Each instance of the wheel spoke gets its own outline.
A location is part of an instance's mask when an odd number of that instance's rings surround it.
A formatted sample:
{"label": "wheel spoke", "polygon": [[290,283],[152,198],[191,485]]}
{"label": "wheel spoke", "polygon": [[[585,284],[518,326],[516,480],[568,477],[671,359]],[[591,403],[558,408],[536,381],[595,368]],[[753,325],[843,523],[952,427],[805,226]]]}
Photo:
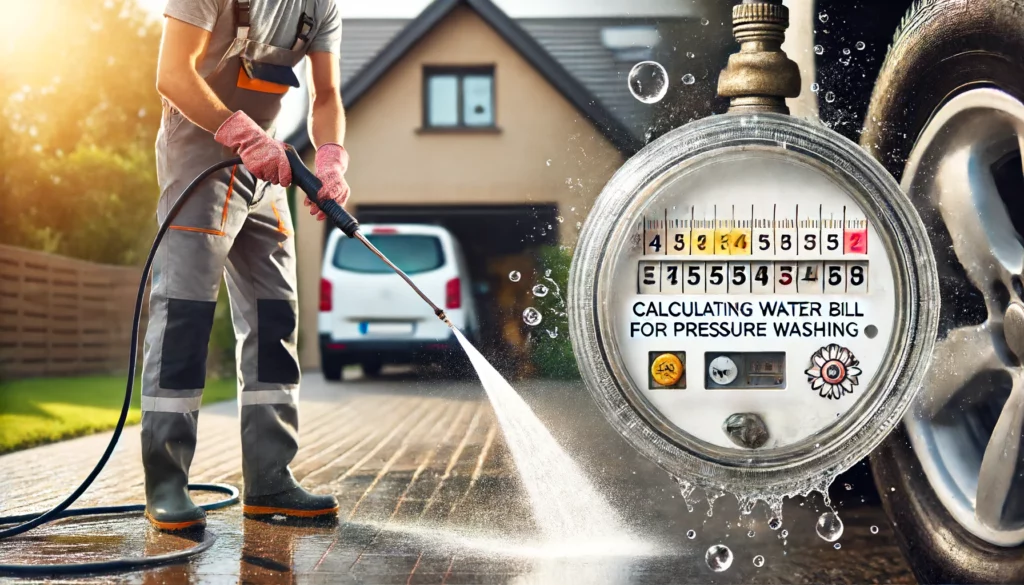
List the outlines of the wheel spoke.
{"label": "wheel spoke", "polygon": [[976,501],[976,516],[979,521],[992,529],[1001,529],[1003,510],[1015,479],[1019,472],[1021,435],[1024,422],[1024,380],[1018,375],[1014,380],[1012,391],[1001,412],[985,451],[979,473]]}
{"label": "wheel spoke", "polygon": [[1024,250],[999,193],[989,165],[991,156],[976,145],[969,144],[955,148],[941,157],[935,174],[933,195],[951,237],[955,253],[973,284],[982,292],[987,292],[992,282],[1000,280],[1009,285],[1009,275],[1020,274],[1024,266]]}
{"label": "wheel spoke", "polygon": [[976,400],[984,394],[977,385],[967,388],[968,383],[982,372],[1005,369],[1003,360],[998,351],[996,342],[993,338],[993,326],[991,320],[979,326],[964,327],[953,330],[943,339],[937,342],[927,377],[917,402],[917,412],[920,417],[930,419],[940,412],[949,401],[967,390],[972,393],[971,399]]}

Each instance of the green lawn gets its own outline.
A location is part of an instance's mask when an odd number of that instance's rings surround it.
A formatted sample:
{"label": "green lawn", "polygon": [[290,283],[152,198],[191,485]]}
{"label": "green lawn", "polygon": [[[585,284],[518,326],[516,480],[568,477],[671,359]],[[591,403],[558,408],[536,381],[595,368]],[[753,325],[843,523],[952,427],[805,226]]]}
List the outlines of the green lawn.
{"label": "green lawn", "polygon": [[[90,377],[34,379],[0,382],[0,453],[110,429],[116,424],[123,401],[125,380],[117,376],[93,376]],[[208,380],[203,399],[203,404],[234,399],[236,392],[235,379]],[[129,420],[130,425],[138,423],[141,415],[139,407],[141,386],[137,380]]]}

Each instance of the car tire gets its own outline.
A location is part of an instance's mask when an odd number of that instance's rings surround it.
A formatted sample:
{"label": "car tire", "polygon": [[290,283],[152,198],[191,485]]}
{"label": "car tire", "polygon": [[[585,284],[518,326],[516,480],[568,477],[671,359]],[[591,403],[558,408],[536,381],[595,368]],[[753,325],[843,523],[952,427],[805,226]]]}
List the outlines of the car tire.
{"label": "car tire", "polygon": [[325,379],[329,381],[340,381],[342,377],[344,365],[340,360],[329,358],[322,358],[322,372]]}
{"label": "car tire", "polygon": [[371,361],[366,361],[362,363],[362,369],[365,376],[373,378],[380,376],[382,370],[383,364],[380,360],[373,360]]}
{"label": "car tire", "polygon": [[[860,142],[898,181],[902,179],[907,161],[926,126],[941,107],[955,97],[976,88],[995,88],[1024,103],[1024,2],[1017,0],[928,0],[916,2],[904,18],[877,79]],[[912,446],[906,426],[902,424],[870,458],[874,477],[885,509],[894,526],[899,543],[918,580],[924,583],[991,583],[1024,582],[1024,547],[999,547],[975,536],[956,520],[940,500]],[[937,257],[945,252],[936,248]]]}

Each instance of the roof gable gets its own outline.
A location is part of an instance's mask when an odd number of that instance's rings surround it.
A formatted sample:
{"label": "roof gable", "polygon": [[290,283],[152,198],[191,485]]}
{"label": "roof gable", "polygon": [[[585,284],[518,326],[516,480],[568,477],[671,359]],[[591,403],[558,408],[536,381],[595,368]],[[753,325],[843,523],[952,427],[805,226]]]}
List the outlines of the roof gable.
{"label": "roof gable", "polygon": [[[400,32],[364,67],[344,84],[342,93],[346,108],[351,108],[397,63],[421,40],[456,8],[464,4],[473,10],[536,70],[552,86],[595,126],[617,149],[628,154],[636,152],[642,145],[623,123],[609,111],[529,34],[490,0],[435,0]],[[301,149],[311,146],[308,134],[304,129],[287,140]]]}

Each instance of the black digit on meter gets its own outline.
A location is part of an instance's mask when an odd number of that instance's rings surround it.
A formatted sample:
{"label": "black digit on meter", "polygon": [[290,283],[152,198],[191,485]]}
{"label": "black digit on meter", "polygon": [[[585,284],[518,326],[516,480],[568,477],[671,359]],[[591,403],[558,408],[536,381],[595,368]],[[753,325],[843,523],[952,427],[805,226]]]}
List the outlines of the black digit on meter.
{"label": "black digit on meter", "polygon": [[687,269],[687,280],[686,284],[689,286],[699,286],[701,282],[701,270],[700,266],[691,264]]}
{"label": "black digit on meter", "polygon": [[865,277],[864,272],[864,267],[859,265],[854,265],[850,267],[850,284],[854,286],[859,286],[863,285]]}
{"label": "black digit on meter", "polygon": [[830,265],[828,268],[828,282],[829,286],[836,287],[842,285],[843,273],[844,271],[842,266],[838,265]]}
{"label": "black digit on meter", "polygon": [[683,251],[685,248],[684,234],[675,234],[674,239],[675,243],[673,247],[675,251]]}
{"label": "black digit on meter", "polygon": [[723,267],[724,266],[718,265],[710,267],[709,272],[708,280],[711,285],[718,286],[722,284],[724,280]]}
{"label": "black digit on meter", "polygon": [[839,249],[840,243],[840,239],[839,234],[834,233],[826,234],[826,249],[829,251],[834,251]]}
{"label": "black digit on meter", "polygon": [[761,286],[767,287],[769,282],[768,270],[766,266],[760,266],[757,270],[754,279],[761,284]]}
{"label": "black digit on meter", "polygon": [[655,235],[650,242],[649,247],[653,249],[656,252],[660,252],[661,246],[660,239],[660,235]]}

